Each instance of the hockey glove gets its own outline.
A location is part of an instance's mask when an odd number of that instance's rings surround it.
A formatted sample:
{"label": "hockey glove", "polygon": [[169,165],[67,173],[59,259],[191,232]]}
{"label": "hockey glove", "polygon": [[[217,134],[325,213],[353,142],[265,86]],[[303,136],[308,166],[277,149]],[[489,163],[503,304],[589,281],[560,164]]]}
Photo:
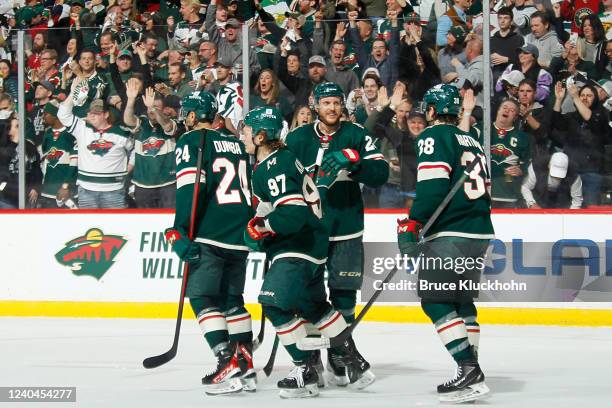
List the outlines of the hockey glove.
{"label": "hockey glove", "polygon": [[244,240],[246,245],[251,249],[259,253],[262,250],[263,238],[274,235],[273,231],[267,229],[264,218],[256,216],[249,221],[246,228],[244,235]]}
{"label": "hockey glove", "polygon": [[274,232],[267,228],[264,218],[256,216],[254,217],[248,222],[246,230],[248,235],[254,240],[258,241],[268,236],[274,235]]}
{"label": "hockey glove", "polygon": [[343,149],[343,150],[331,152],[324,157],[321,166],[321,168],[326,174],[337,175],[340,170],[344,169],[351,171],[352,167],[360,161],[359,153],[353,149]]}
{"label": "hockey glove", "polygon": [[165,238],[167,242],[171,244],[172,248],[181,260],[186,262],[193,263],[197,262],[200,258],[200,248],[197,243],[193,242],[186,237],[182,236],[178,230],[173,228],[169,228],[165,230]]}
{"label": "hockey glove", "polygon": [[322,188],[329,189],[335,182],[337,178],[337,174],[332,174],[332,172],[326,172],[321,169],[319,169],[319,173],[317,178],[316,179],[316,185],[319,189]]}
{"label": "hockey glove", "polygon": [[419,238],[419,234],[423,226],[420,222],[406,218],[401,220],[397,220],[398,226],[397,224],[398,245],[401,254],[413,257],[418,255],[419,250],[417,245]]}
{"label": "hockey glove", "polygon": [[245,245],[250,249],[255,252],[264,252],[263,249],[263,240],[256,240],[251,237],[246,228],[244,231],[243,238]]}

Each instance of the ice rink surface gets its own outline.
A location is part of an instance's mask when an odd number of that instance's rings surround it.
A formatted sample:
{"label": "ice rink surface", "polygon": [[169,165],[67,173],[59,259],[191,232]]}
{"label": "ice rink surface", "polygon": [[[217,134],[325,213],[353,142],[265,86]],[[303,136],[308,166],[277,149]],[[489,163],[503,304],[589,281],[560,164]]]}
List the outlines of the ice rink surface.
{"label": "ice rink surface", "polygon": [[[77,403],[36,403],[0,404],[6,406],[111,408],[238,407],[244,408],[265,407],[439,407],[434,387],[454,375],[454,365],[429,324],[406,324],[362,323],[355,336],[358,347],[372,365],[378,381],[364,391],[352,391],[335,387],[323,389],[318,398],[293,401],[280,400],[275,382],[288,373],[291,366],[286,351],[279,349],[276,367],[269,379],[260,372],[258,393],[211,397],[205,395],[200,382],[203,373],[213,367],[213,358],[194,320],[184,320],[178,356],[165,366],[149,371],[142,367],[142,358],[166,351],[171,344],[174,327],[174,320],[17,318],[0,318],[0,386],[77,386]],[[612,328],[602,328],[492,325],[482,327],[480,360],[492,396],[474,405],[520,408],[609,407],[612,403]],[[264,345],[255,353],[256,367],[261,368],[268,359],[274,332],[268,325]],[[253,322],[257,332],[260,322]]]}

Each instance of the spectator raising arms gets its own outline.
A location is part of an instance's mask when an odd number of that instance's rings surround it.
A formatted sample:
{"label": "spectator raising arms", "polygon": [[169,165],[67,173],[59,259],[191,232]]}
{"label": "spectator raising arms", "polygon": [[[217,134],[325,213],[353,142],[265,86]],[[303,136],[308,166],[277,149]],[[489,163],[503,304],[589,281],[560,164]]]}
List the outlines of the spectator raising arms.
{"label": "spectator raising arms", "polygon": [[[552,127],[560,131],[561,138],[560,143],[572,162],[576,164],[583,183],[584,206],[596,205],[600,203],[601,195],[602,172],[604,161],[604,145],[612,143],[612,138],[607,122],[607,115],[602,111],[596,89],[588,84],[580,89],[573,83],[567,83],[567,89],[562,82],[557,82],[555,86],[555,103],[553,109]],[[561,104],[567,92],[576,108],[576,112],[561,114]]]}
{"label": "spectator raising arms", "polygon": [[[57,116],[70,134],[75,137],[78,147],[78,174],[77,179],[79,208],[126,208],[126,202],[124,188],[125,179],[128,173],[128,162],[129,152],[133,147],[133,141],[128,132],[113,122],[108,109],[103,100],[98,99],[89,104],[86,116],[86,121],[73,114],[74,100],[68,96],[60,105]],[[70,92],[74,94],[87,81],[86,77],[78,75],[73,81]]]}
{"label": "spectator raising arms", "polygon": [[[514,70],[520,70],[526,79],[529,79],[535,82],[537,86],[536,99],[541,102],[547,99],[550,93],[550,87],[552,83],[552,77],[550,73],[540,67],[538,61],[539,51],[533,44],[526,44],[517,50],[518,58],[518,63],[515,68],[515,64],[510,64],[503,73],[508,73]],[[501,78],[497,82],[495,88],[496,92],[501,92],[503,88],[503,84]]]}

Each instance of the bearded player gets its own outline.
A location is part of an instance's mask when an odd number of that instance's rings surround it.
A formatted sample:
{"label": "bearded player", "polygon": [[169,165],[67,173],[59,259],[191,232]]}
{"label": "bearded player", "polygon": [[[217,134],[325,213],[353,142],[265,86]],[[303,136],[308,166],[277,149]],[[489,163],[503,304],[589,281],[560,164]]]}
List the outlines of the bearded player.
{"label": "bearded player", "polygon": [[[469,283],[479,282],[487,247],[494,234],[490,216],[491,201],[489,176],[484,151],[478,140],[457,127],[461,104],[461,98],[456,88],[450,85],[439,85],[428,90],[424,97],[427,107],[426,116],[429,125],[416,140],[417,170],[416,198],[410,210],[409,219],[398,220],[398,239],[400,250],[403,254],[413,257],[423,254],[418,276],[418,292],[423,310],[434,324],[440,338],[457,365],[456,377],[438,386],[437,391],[442,402],[464,402],[478,399],[490,393],[477,360],[477,350],[480,330],[476,319],[477,313],[473,299],[478,296],[478,291],[469,290]],[[476,160],[477,164],[463,184],[427,232],[422,243],[417,246],[420,231],[469,165]],[[434,262],[437,258],[454,260],[450,265],[445,261],[443,267],[440,262]],[[438,290],[440,284],[446,284],[447,290]],[[461,281],[466,284],[468,290],[462,290]],[[454,289],[448,284],[454,284]]]}
{"label": "bearded player", "polygon": [[[166,231],[166,237],[179,257],[190,264],[186,293],[206,341],[217,358],[217,369],[201,378],[208,394],[213,395],[243,391],[255,391],[256,377],[252,360],[252,339],[251,318],[244,306],[243,296],[248,248],[244,243],[242,231],[252,215],[249,182],[249,157],[242,142],[232,137],[224,136],[211,128],[217,111],[215,97],[207,92],[195,92],[182,99],[182,114],[187,132],[180,137],[175,150],[177,187],[176,212],[174,226]],[[202,168],[195,220],[195,236],[193,240],[187,239],[195,180],[199,147],[203,147]]]}
{"label": "bearded player", "polygon": [[[389,167],[374,140],[363,127],[348,121],[341,121],[342,111],[344,104],[344,94],[340,86],[332,82],[326,82],[316,86],[314,90],[315,108],[319,119],[312,124],[303,125],[287,135],[286,140],[287,146],[310,171],[314,168],[318,150],[323,148],[325,152],[321,166],[322,176],[318,177],[323,211],[323,221],[329,232],[329,245],[327,251],[327,261],[329,298],[334,307],[342,314],[347,322],[351,323],[355,317],[356,293],[361,287],[363,279],[363,248],[364,208],[360,187],[360,183],[373,187],[381,186],[388,180]],[[330,380],[337,385],[346,386],[350,382],[342,365],[341,356],[331,348],[328,352],[328,369],[331,374]],[[352,352],[360,362],[366,374],[355,384],[355,388],[363,388],[374,382],[375,376],[369,369],[370,365],[359,353],[351,336],[349,343]]]}

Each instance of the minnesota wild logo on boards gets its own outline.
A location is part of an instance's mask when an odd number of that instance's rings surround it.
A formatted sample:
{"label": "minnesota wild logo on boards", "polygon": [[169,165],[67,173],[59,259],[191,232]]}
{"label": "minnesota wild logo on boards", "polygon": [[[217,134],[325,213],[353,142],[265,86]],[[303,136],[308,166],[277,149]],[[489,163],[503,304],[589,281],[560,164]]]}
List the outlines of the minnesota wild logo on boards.
{"label": "minnesota wild logo on boards", "polygon": [[99,228],[91,228],[82,236],[74,239],[66,243],[64,248],[55,254],[55,258],[60,264],[70,267],[71,271],[77,276],[86,275],[91,276],[99,280],[109,269],[113,264],[116,256],[127,241],[123,237],[116,235],[105,235]]}

